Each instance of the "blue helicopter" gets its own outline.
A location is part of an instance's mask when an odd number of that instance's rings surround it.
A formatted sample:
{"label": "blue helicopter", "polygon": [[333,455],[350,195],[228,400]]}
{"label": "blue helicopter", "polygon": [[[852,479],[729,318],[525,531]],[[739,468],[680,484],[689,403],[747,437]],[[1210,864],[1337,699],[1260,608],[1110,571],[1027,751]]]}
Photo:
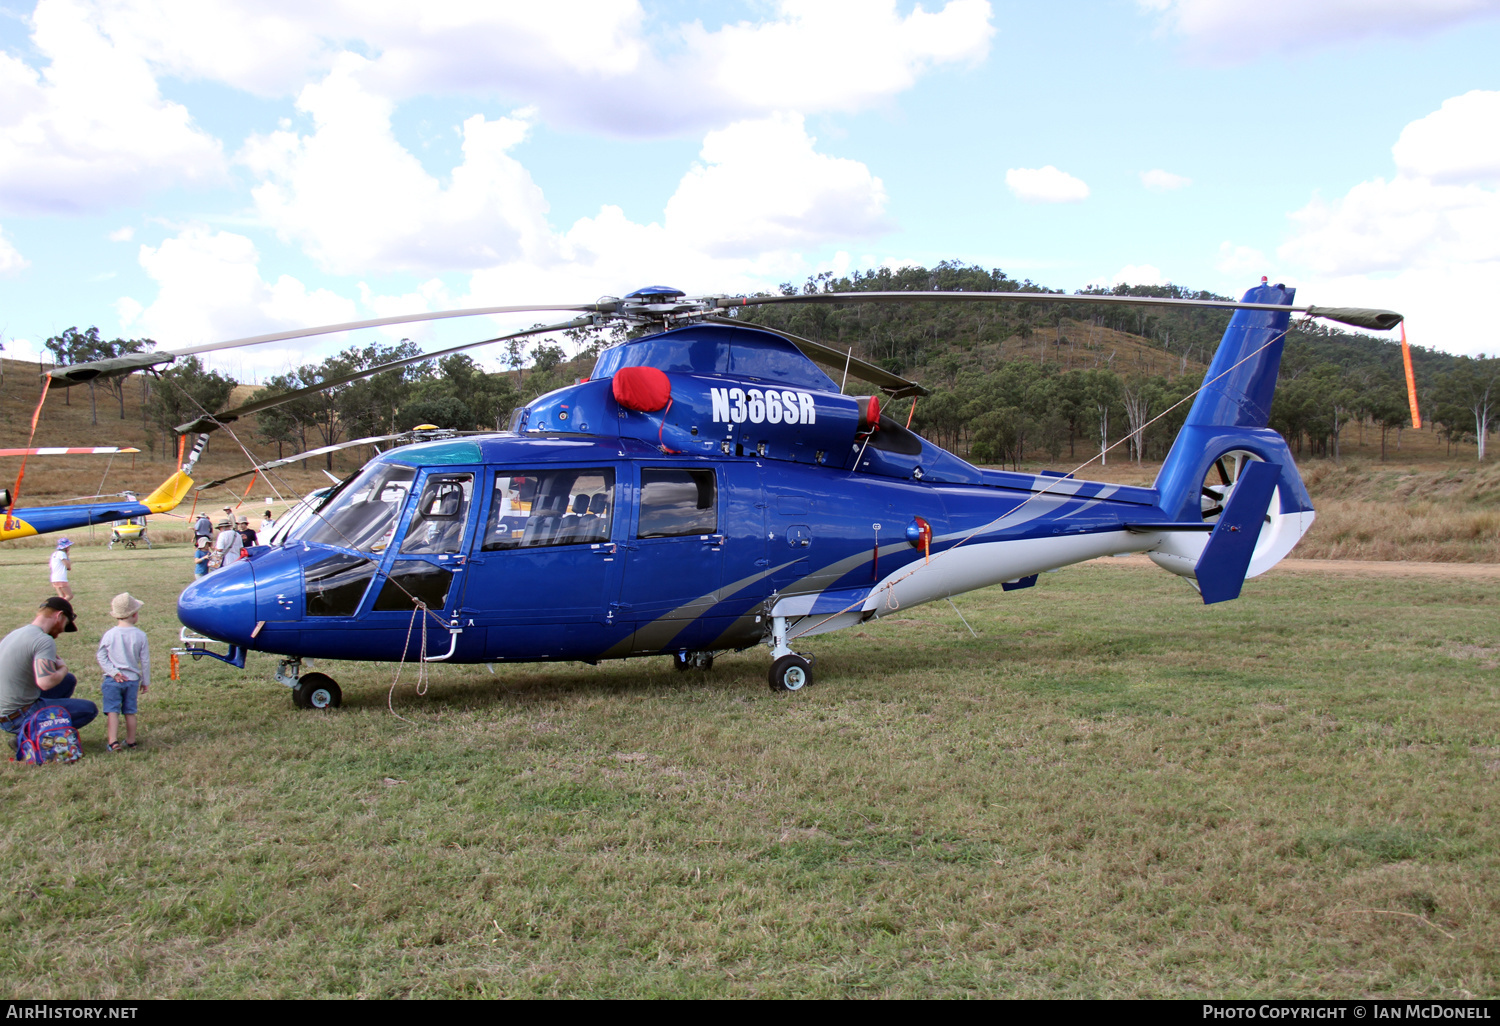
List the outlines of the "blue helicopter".
{"label": "blue helicopter", "polygon": [[[177,609],[193,651],[243,666],[249,650],[281,656],[276,676],[300,708],[334,708],[343,701],[338,683],[301,665],[309,659],[499,663],[670,656],[679,669],[709,669],[716,654],[767,645],[771,689],[796,692],[811,682],[813,661],[793,644],[914,606],[1000,583],[1006,591],[1032,587],[1042,572],[1107,555],[1145,553],[1163,569],[1192,581],[1206,603],[1226,601],[1289,553],[1313,523],[1315,513],[1284,439],[1267,425],[1285,335],[1294,310],[1366,327],[1389,328],[1402,319],[1389,311],[1293,307],[1294,289],[1262,283],[1237,303],[1024,293],[871,293],[693,299],[663,286],[568,309],[584,316],[516,336],[617,319],[658,329],[602,351],[590,377],[519,408],[505,432],[430,440],[385,451],[329,491],[291,530],[186,588]],[[827,346],[727,316],[736,307],[767,303],[914,302],[1137,302],[1226,307],[1236,310],[1154,488],[980,469],[929,442],[883,411],[880,396],[851,396],[818,363],[877,384],[888,399],[926,394],[921,386]],[[246,405],[180,427],[201,432],[255,410]],[[209,639],[229,645],[226,656],[205,650]]]}

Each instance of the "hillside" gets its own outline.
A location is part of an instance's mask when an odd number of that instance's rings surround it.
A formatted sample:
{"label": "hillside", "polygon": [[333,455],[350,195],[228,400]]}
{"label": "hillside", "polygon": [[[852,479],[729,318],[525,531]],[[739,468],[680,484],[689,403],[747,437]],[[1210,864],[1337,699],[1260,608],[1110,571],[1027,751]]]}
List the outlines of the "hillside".
{"label": "hillside", "polygon": [[[33,457],[28,461],[19,505],[50,504],[89,495],[124,491],[149,492],[173,472],[177,451],[162,452],[159,432],[143,423],[141,404],[141,377],[134,375],[124,381],[124,420],[120,416],[120,401],[103,387],[96,388],[97,425],[92,423],[88,386],[50,390],[40,417],[34,444],[43,446],[121,445],[141,448],[137,456],[112,458],[99,456]],[[39,392],[38,365],[5,359],[0,384],[0,446],[25,447]],[[239,472],[249,465],[246,453],[226,431],[216,433],[194,476],[203,481]],[[273,488],[258,480],[253,493],[257,502],[278,492],[288,497],[328,484],[318,466],[280,470]],[[276,447],[256,442],[254,417],[236,425],[235,434],[258,460],[277,457]],[[236,504],[249,479],[244,479],[202,497],[220,507],[232,494]],[[334,460],[335,474],[361,466],[369,452],[337,454]],[[10,487],[20,465],[19,457],[0,459],[0,481]],[[241,385],[235,397],[254,388]]]}

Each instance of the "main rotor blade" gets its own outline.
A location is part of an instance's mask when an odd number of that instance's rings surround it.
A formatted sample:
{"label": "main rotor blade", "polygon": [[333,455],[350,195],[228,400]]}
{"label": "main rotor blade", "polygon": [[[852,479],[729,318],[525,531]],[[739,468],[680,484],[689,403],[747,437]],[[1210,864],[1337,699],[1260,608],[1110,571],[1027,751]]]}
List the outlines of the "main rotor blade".
{"label": "main rotor blade", "polygon": [[1228,300],[1198,300],[1107,295],[1030,292],[961,292],[911,291],[906,292],[820,293],[779,296],[716,298],[715,303],[720,310],[761,305],[882,303],[924,301],[963,302],[1088,303],[1124,305],[1145,305],[1201,308],[1261,310],[1275,312],[1298,312],[1355,326],[1378,330],[1391,330],[1401,323],[1403,315],[1391,311],[1361,308],[1340,308],[1239,302]]}
{"label": "main rotor blade", "polygon": [[607,313],[616,309],[617,303],[510,305],[399,315],[270,333],[201,345],[165,352],[131,354],[120,358],[76,364],[52,369],[46,373],[59,385],[70,386],[98,378],[130,373],[173,361],[178,357],[258,344],[389,325],[466,317],[535,312],[554,312],[571,311]]}
{"label": "main rotor blade", "polygon": [[0,449],[0,456],[51,456],[60,455],[99,454],[110,455],[139,453],[140,449],[132,447],[41,447]]}
{"label": "main rotor blade", "polygon": [[251,401],[235,408],[199,418],[175,428],[179,434],[209,431],[248,415],[391,370],[436,359],[480,346],[522,337],[583,326],[592,323],[592,317],[580,317],[566,322],[536,327],[384,364],[323,381],[317,384]]}
{"label": "main rotor blade", "polygon": [[885,391],[893,398],[930,395],[931,391],[927,388],[859,358],[852,357],[849,352],[817,342],[763,324],[708,316],[707,322],[752,328],[775,334],[792,342],[809,358],[837,369],[847,368],[851,376],[875,385]]}
{"label": "main rotor blade", "polygon": [[314,457],[362,445],[368,445],[405,437],[412,432],[400,432],[400,433],[356,439],[317,448],[254,466],[250,469],[203,484],[199,487],[200,491],[213,488],[252,474],[293,464]]}

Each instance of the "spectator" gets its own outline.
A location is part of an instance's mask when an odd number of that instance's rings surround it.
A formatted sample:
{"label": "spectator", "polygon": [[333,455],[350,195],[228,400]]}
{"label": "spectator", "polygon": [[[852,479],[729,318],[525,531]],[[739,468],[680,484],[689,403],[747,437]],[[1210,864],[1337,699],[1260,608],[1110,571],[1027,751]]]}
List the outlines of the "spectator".
{"label": "spectator", "polygon": [[66,536],[58,540],[55,549],[49,559],[51,583],[58,596],[69,603],[73,596],[69,581],[69,572],[71,568],[69,553],[72,543]]}
{"label": "spectator", "polygon": [[55,640],[63,632],[76,632],[75,616],[70,603],[59,597],[50,597],[44,600],[32,622],[8,634],[0,643],[0,729],[12,734],[18,733],[27,716],[46,705],[58,705],[66,709],[76,731],[97,717],[98,707],[92,702],[71,697],[76,686],[76,678],[57,655]]}
{"label": "spectator", "polygon": [[[150,685],[150,661],[147,635],[137,626],[139,610],[145,605],[127,592],[116,596],[111,602],[111,615],[116,619],[116,626],[105,632],[96,651],[96,659],[103,673],[101,689],[107,721],[107,748],[113,752],[136,747],[137,705],[138,696],[147,693]],[[123,715],[125,722],[125,739],[123,745],[118,740],[119,718]]]}

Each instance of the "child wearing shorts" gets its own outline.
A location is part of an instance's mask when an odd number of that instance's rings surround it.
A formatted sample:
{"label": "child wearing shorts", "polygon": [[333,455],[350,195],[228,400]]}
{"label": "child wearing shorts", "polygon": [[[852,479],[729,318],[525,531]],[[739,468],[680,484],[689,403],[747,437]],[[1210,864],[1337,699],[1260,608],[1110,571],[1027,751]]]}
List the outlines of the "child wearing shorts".
{"label": "child wearing shorts", "polygon": [[[136,747],[137,698],[149,690],[150,659],[147,635],[136,626],[139,611],[145,604],[127,592],[116,596],[111,602],[111,614],[118,623],[103,635],[95,657],[104,674],[101,685],[103,708],[107,718],[107,748],[113,752]],[[121,714],[125,720],[125,740],[123,746],[118,739],[118,727]]]}
{"label": "child wearing shorts", "polygon": [[66,537],[62,537],[57,541],[55,549],[49,558],[50,580],[59,597],[67,601],[72,601],[72,592],[68,577],[71,566],[68,551],[73,543]]}

